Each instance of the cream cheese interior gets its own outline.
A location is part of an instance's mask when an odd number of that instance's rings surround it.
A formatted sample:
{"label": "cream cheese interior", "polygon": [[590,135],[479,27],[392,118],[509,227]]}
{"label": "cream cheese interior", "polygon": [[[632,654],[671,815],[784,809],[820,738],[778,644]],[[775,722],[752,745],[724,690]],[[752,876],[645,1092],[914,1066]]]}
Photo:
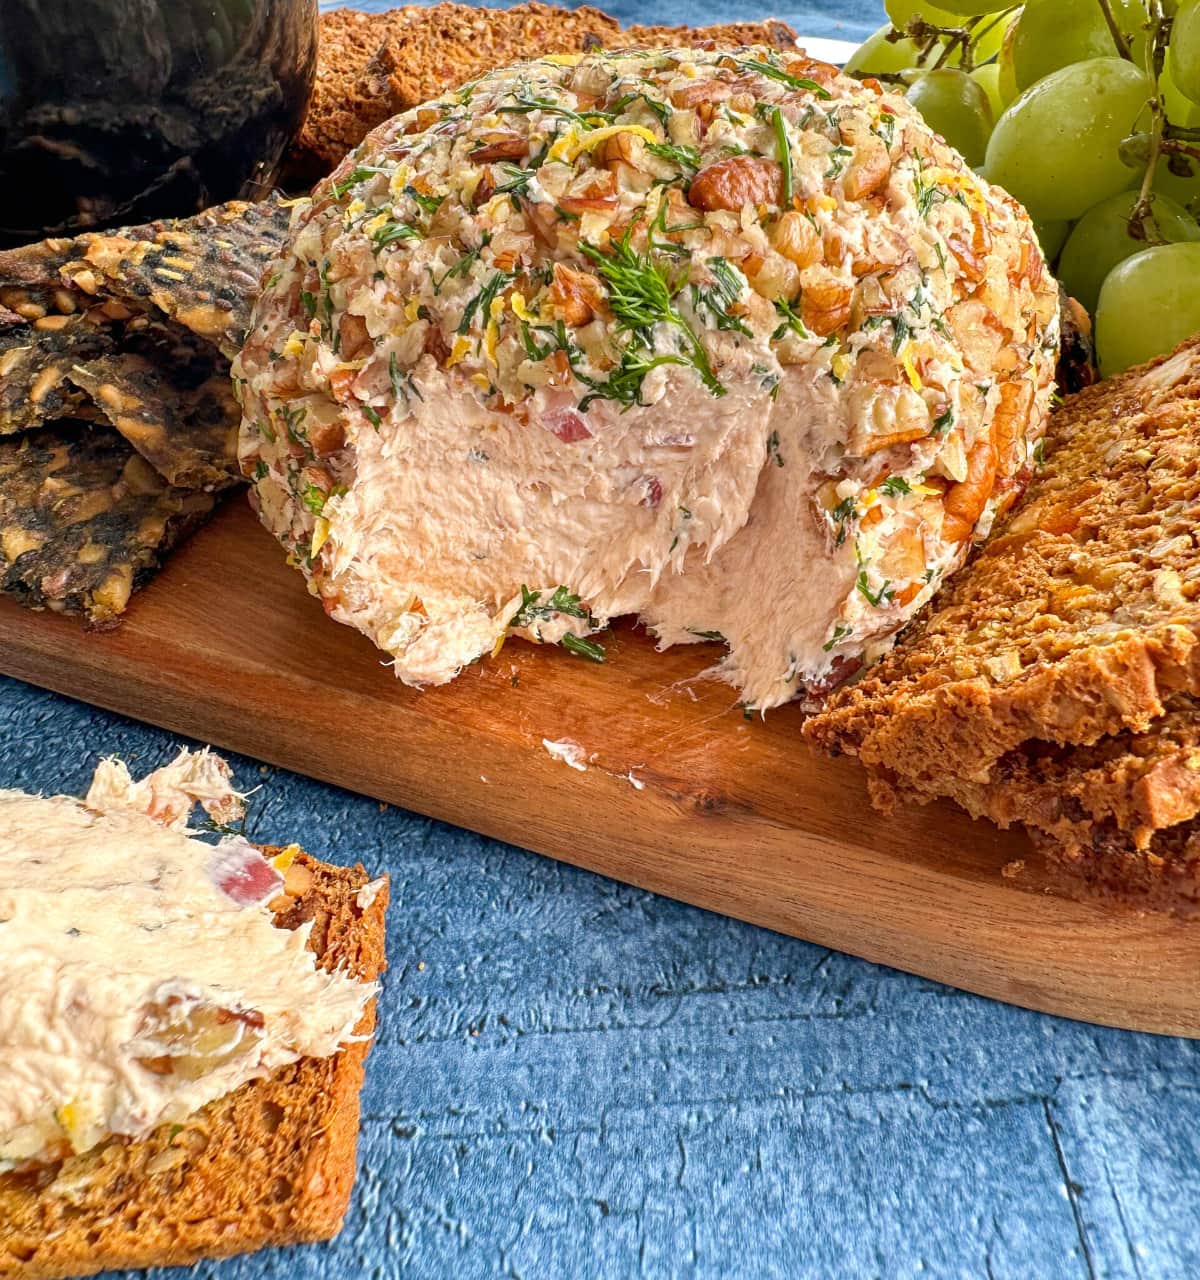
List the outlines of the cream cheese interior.
{"label": "cream cheese interior", "polygon": [[87,1150],[112,1135],[140,1138],[163,1123],[180,1122],[208,1102],[300,1058],[329,1056],[349,1040],[375,987],[344,974],[319,971],[306,943],[310,927],[277,929],[267,903],[283,889],[283,874],[241,837],[227,836],[214,846],[185,827],[187,812],[199,795],[210,809],[228,818],[241,801],[228,785],[228,770],[214,756],[184,754],[171,766],[135,784],[121,765],[104,762],[86,803],[66,796],[44,797],[0,790],[0,1170]]}

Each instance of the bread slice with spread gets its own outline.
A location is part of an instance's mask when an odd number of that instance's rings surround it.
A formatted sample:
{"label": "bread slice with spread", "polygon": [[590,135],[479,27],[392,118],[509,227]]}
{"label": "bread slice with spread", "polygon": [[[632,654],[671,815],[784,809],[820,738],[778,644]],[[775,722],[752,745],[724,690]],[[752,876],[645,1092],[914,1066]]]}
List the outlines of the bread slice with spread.
{"label": "bread slice with spread", "polygon": [[105,761],[85,802],[0,791],[0,1243],[0,1277],[67,1277],[120,1268],[177,1265],[261,1248],[327,1239],[339,1230],[353,1186],[363,1067],[375,1021],[376,980],[383,967],[387,879],[371,880],[362,869],[330,866],[293,847],[259,849],[234,834],[210,844],[185,826],[194,800],[219,821],[227,821],[239,804],[224,763],[208,753],[184,753],[174,764],[134,784],[122,766]]}

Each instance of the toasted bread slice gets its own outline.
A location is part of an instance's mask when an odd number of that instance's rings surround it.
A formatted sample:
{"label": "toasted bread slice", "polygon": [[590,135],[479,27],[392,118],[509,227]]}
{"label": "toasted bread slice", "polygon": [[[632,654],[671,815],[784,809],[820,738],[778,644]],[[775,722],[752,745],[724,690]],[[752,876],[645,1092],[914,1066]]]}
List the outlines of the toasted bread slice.
{"label": "toasted bread slice", "polygon": [[[1168,703],[1168,710],[1147,732],[1114,734],[1088,746],[1064,747],[1044,742],[1030,742],[1000,758],[984,783],[947,773],[945,793],[975,817],[986,817],[1004,828],[1021,823],[1074,846],[1088,844],[1097,830],[1104,829],[1127,837],[1132,850],[1147,851],[1155,834],[1200,816],[1200,705],[1189,695],[1179,695]],[[872,781],[873,796],[886,809],[907,797],[902,781],[876,776]]]}
{"label": "toasted bread slice", "polygon": [[[200,1110],[184,1124],[163,1126],[141,1141],[116,1139],[60,1163],[0,1176],[0,1276],[34,1280],[87,1275],[108,1269],[177,1265],[279,1245],[325,1240],[339,1231],[355,1177],[360,1088],[375,1014],[372,1002],[356,1030],[363,1038],[328,1059],[303,1059],[265,1079],[251,1082]],[[335,868],[301,853],[288,883],[298,891],[276,910],[276,924],[289,929],[313,921],[309,943],[323,969],[343,967],[365,980],[374,979],[384,967],[384,914],[388,895],[386,882],[371,887],[363,868]]]}
{"label": "toasted bread slice", "polygon": [[948,794],[963,782],[987,784],[998,761],[1027,742],[1086,745],[1120,732],[1147,733],[1174,693],[1200,694],[1200,340],[1197,336],[1171,356],[1079,393],[1054,415],[1047,439],[1047,459],[1023,503],[934,603],[930,612],[864,680],[837,693],[805,727],[810,740],[831,752],[856,754],[882,778],[918,800]]}
{"label": "toasted bread slice", "polygon": [[[987,818],[1001,826],[1025,825],[1058,887],[1074,895],[1095,894],[1127,906],[1193,915],[1200,909],[1200,704],[1188,695],[1177,695],[1147,733],[1117,733],[1089,746],[1066,747],[1032,741],[1000,758],[984,783],[947,772],[943,793],[977,818]],[[877,771],[869,779],[873,802],[886,811],[907,800],[923,801],[929,797],[909,790],[900,778]]]}
{"label": "toasted bread slice", "polygon": [[454,3],[401,7],[373,14],[343,8],[322,14],[316,87],[304,126],[289,161],[291,178],[310,181],[330,171],[372,129],[395,114],[426,102],[498,66],[551,53],[579,52],[591,47],[652,47],[763,44],[794,47],[796,35],[784,22],[738,23],[703,28],[635,26],[623,31],[616,19],[593,7],[559,8],[532,1],[506,9],[489,9]]}
{"label": "toasted bread slice", "polygon": [[1063,841],[1033,827],[1030,831],[1035,849],[1043,856],[1051,885],[1069,896],[1098,900],[1114,907],[1142,912],[1162,912],[1185,918],[1200,916],[1200,821],[1192,820],[1155,833],[1146,848],[1138,848],[1132,838],[1112,824],[1101,824],[1091,828],[1085,841]]}

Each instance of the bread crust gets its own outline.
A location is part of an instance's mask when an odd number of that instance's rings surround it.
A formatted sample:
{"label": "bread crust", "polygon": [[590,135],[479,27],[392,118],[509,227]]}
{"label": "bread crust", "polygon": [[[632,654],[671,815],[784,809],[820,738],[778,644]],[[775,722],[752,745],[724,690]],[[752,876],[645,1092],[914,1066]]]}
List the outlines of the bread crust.
{"label": "bread crust", "polygon": [[[303,1059],[265,1079],[251,1082],[200,1110],[182,1125],[163,1125],[143,1140],[114,1139],[82,1155],[26,1172],[0,1175],[0,1277],[39,1280],[88,1275],[112,1269],[181,1265],[262,1248],[328,1239],[340,1229],[355,1178],[360,1089],[376,1013],[372,1000],[355,1031],[360,1038],[329,1059]],[[310,946],[321,969],[343,968],[365,980],[374,980],[385,967],[384,915],[389,893],[385,880],[365,910],[357,906],[358,891],[370,881],[363,867],[338,868],[301,853],[295,861],[311,878],[305,890],[275,911],[278,926],[293,929],[311,920]]]}
{"label": "bread crust", "polygon": [[886,658],[859,683],[837,693],[804,727],[809,740],[832,753],[857,754],[868,768],[901,779],[910,793],[924,799],[947,794],[948,777],[986,784],[996,762],[1028,740],[1087,746],[1114,732],[1147,732],[1174,693],[1200,694],[1200,554],[1193,534],[1200,512],[1200,468],[1196,464],[1196,441],[1200,433],[1200,339],[1190,339],[1177,353],[1071,397],[1052,419],[1046,468],[1032,481],[1025,501]]}
{"label": "bread crust", "polygon": [[288,177],[294,181],[313,181],[327,173],[374,128],[397,113],[418,106],[498,66],[555,52],[581,52],[590,48],[769,45],[795,47],[796,33],[783,22],[735,23],[702,28],[634,26],[623,31],[616,19],[589,5],[565,9],[530,1],[507,9],[484,9],[456,3],[401,7],[372,14],[341,8],[321,14],[317,79],[307,117],[288,159]]}
{"label": "bread crust", "polygon": [[1051,421],[1048,465],[1030,486],[1026,501],[884,661],[856,686],[840,691],[804,728],[809,739],[832,753],[857,754],[867,767],[872,800],[882,809],[946,797],[1002,826],[1025,825],[1058,890],[1129,907],[1193,916],[1200,910],[1200,550],[1195,530],[1200,526],[1200,339],[1190,339],[1176,353],[1074,396]]}

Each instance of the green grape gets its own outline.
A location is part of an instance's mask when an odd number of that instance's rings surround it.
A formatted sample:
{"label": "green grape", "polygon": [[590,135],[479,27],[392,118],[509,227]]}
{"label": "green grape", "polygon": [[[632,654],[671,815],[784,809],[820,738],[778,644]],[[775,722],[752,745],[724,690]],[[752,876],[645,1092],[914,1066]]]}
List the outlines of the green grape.
{"label": "green grape", "polygon": [[975,64],[993,59],[999,51],[1006,32],[1017,16],[1016,11],[1007,14],[966,16],[929,5],[922,0],[885,0],[885,9],[897,29],[904,30],[912,19],[920,18],[934,26],[958,29],[966,27],[972,31]]}
{"label": "green grape", "polygon": [[1024,92],[998,120],[987,149],[985,175],[1027,206],[1034,219],[1046,221],[1077,218],[1093,205],[1127,187],[1132,176],[1117,150],[1144,110],[1153,90],[1150,78],[1130,62],[1114,57],[1080,62],[1052,73]]}
{"label": "green grape", "polygon": [[1200,104],[1200,0],[1183,0],[1174,19],[1170,40],[1170,51],[1173,79],[1180,92],[1190,101]]}
{"label": "green grape", "polygon": [[885,38],[892,30],[891,24],[886,24],[875,32],[858,48],[845,65],[845,72],[854,75],[897,75],[903,71],[917,66],[920,58],[920,49],[910,40],[905,38],[893,43]]}
{"label": "green grape", "polygon": [[999,94],[1005,106],[1011,105],[1020,94],[1016,81],[1016,75],[1014,59],[1014,47],[1022,10],[1017,13],[1016,20],[1012,21],[1006,29],[997,57],[998,75],[997,85]]}
{"label": "green grape", "polygon": [[1168,120],[1175,125],[1190,128],[1200,126],[1200,107],[1183,94],[1176,82],[1174,74],[1173,42],[1168,48],[1164,71],[1159,82],[1160,94]]}
{"label": "green grape", "polygon": [[999,86],[999,63],[991,62],[981,66],[977,67],[970,73],[971,77],[983,89],[988,100],[993,120],[998,119],[1005,109],[1005,104],[1000,95]]}
{"label": "green grape", "polygon": [[[1096,58],[1120,56],[1097,0],[1027,0],[1015,26],[1010,53],[1016,87],[1022,91],[1052,72],[1070,64]],[[1114,16],[1122,31],[1136,34],[1133,44],[1135,60],[1141,63],[1139,53],[1144,51],[1146,14],[1140,0],[1110,0]]]}
{"label": "green grape", "polygon": [[945,68],[925,73],[907,90],[906,98],[920,113],[928,125],[959,151],[969,165],[976,166],[983,162],[992,126],[991,112],[986,93],[978,83],[961,70]]}
{"label": "green grape", "polygon": [[1192,242],[1162,245],[1142,250],[1115,267],[1105,280],[1100,294],[1096,317],[1096,341],[1101,372],[1106,377],[1170,351],[1200,328],[1200,243]]}
{"label": "green grape", "polygon": [[975,66],[989,62],[997,57],[1009,32],[1015,24],[1021,12],[1019,8],[1010,13],[1003,13],[996,15],[986,15],[978,20],[973,28],[974,44],[973,54]]}
{"label": "green grape", "polygon": [[958,26],[959,18],[945,9],[926,3],[922,0],[884,0],[884,8],[893,26],[903,31],[911,19],[920,18],[934,26]]}
{"label": "green grape", "polygon": [[940,7],[955,15],[972,16],[997,12],[1011,7],[1012,0],[941,0]]}
{"label": "green grape", "polygon": [[[1147,241],[1131,234],[1129,218],[1139,193],[1126,191],[1109,198],[1088,211],[1076,224],[1059,258],[1057,274],[1067,290],[1091,312],[1095,311],[1105,277],[1121,262],[1146,249]],[[1152,206],[1155,227],[1159,238],[1168,242],[1200,241],[1200,225],[1176,202],[1160,195],[1156,197]]]}
{"label": "green grape", "polygon": [[1044,256],[1049,263],[1053,263],[1058,255],[1071,232],[1073,223],[1064,220],[1035,224],[1035,230]]}

